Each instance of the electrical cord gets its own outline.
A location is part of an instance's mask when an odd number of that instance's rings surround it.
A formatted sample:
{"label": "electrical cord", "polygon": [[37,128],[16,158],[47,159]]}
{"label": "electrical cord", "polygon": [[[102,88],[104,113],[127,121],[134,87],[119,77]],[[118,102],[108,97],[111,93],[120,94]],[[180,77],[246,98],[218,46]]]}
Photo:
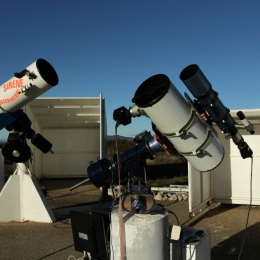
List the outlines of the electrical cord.
{"label": "electrical cord", "polygon": [[90,259],[86,252],[84,250],[83,252],[83,256],[79,258],[74,257],[76,256],[70,255],[68,258],[68,260],[70,260],[72,258],[74,260],[83,260]]}
{"label": "electrical cord", "polygon": [[16,167],[17,167],[15,171],[15,174],[18,170],[19,168],[23,173],[28,174],[29,173],[28,169],[29,171],[29,167],[27,166],[26,165],[26,170],[23,170],[18,163],[16,163]]}
{"label": "electrical cord", "polygon": [[189,245],[190,257],[188,260],[192,260],[193,257],[195,252],[195,245],[192,252],[191,247],[191,245]]}
{"label": "electrical cord", "polygon": [[54,255],[67,249],[74,246],[74,244],[67,246],[58,250],[54,252],[39,258],[36,259],[39,260],[40,260],[48,258],[51,256],[55,256]]}
{"label": "electrical cord", "polygon": [[248,224],[250,213],[251,208],[252,204],[252,181],[253,165],[253,156],[251,159],[251,166],[250,183],[250,199],[248,211],[247,215],[246,224],[244,231],[244,234],[242,243],[239,254],[238,259],[239,260],[240,260],[240,259],[244,245],[246,237],[247,227],[248,229]]}
{"label": "electrical cord", "polygon": [[[176,219],[177,225],[180,226],[179,220],[176,214],[172,211],[163,207],[161,210],[165,215],[166,212],[166,214],[170,213],[174,215]],[[182,240],[180,237],[179,241],[180,245],[180,253],[179,260],[183,260],[182,251],[183,249],[182,244]]]}
{"label": "electrical cord", "polygon": [[161,208],[162,213],[170,213],[174,215],[176,219],[178,227],[179,226],[180,226],[179,220],[176,214],[172,211],[163,207],[162,210]]}
{"label": "electrical cord", "polygon": [[[120,250],[120,260],[125,260],[126,256],[126,245],[125,232],[125,228],[123,220],[122,205],[122,194],[120,194],[119,199],[119,207],[118,211],[119,223],[119,228],[120,246],[119,244]],[[116,123],[115,128],[115,136],[117,155],[118,172],[118,176],[119,188],[121,188],[121,169],[120,154],[118,145],[117,128],[118,128],[120,124],[118,123]]]}
{"label": "electrical cord", "polygon": [[179,260],[183,260],[183,253],[182,255],[183,251],[182,253],[183,249],[183,245],[181,237],[180,240],[180,253]]}

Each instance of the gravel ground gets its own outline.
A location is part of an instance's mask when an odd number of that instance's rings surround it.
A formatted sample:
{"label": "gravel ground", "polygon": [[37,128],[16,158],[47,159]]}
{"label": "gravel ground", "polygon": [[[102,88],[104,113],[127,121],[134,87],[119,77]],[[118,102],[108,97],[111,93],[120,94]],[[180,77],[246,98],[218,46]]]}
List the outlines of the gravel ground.
{"label": "gravel ground", "polygon": [[[55,215],[57,222],[49,224],[30,222],[18,223],[20,222],[0,223],[0,259],[68,259],[72,260],[74,258],[68,256],[72,255],[77,258],[82,257],[81,253],[74,250],[74,246],[70,220],[68,213],[68,207],[77,205],[80,206],[87,203],[84,207],[92,207],[94,202],[98,202],[101,195],[101,190],[89,184],[85,184],[71,192],[69,188],[78,182],[78,180],[46,180],[39,183],[46,188],[48,193],[47,200]],[[224,259],[238,259],[240,250],[243,242],[244,232],[249,207],[244,205],[221,205],[213,203],[210,207],[210,211],[205,214],[191,225],[195,228],[207,230],[211,231],[211,260]],[[259,222],[260,218],[260,206],[252,206],[249,217],[248,226],[243,249],[240,260],[260,259],[260,240],[260,226]],[[181,201],[175,203],[163,202],[164,206],[176,214],[181,224],[186,222],[189,218],[188,205],[188,201]],[[176,224],[176,220],[173,214],[169,214],[169,223]]]}

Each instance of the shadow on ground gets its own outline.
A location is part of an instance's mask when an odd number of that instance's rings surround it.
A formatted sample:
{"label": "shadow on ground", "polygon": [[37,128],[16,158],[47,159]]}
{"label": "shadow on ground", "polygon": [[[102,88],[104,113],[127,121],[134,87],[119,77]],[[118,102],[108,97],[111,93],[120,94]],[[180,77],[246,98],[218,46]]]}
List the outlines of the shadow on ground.
{"label": "shadow on ground", "polygon": [[[259,221],[260,217],[260,210],[259,206],[252,206],[249,216],[248,223],[248,227],[245,233],[245,230],[249,206],[245,205],[232,205],[224,204],[220,205],[217,203],[218,207],[212,209],[197,221],[193,223],[193,227],[200,229],[208,229],[211,233],[211,259],[214,260],[224,259],[231,260],[239,259],[239,254],[241,260],[247,260],[260,259],[260,250],[259,246],[260,240],[260,225]],[[246,236],[244,241],[244,234]]]}

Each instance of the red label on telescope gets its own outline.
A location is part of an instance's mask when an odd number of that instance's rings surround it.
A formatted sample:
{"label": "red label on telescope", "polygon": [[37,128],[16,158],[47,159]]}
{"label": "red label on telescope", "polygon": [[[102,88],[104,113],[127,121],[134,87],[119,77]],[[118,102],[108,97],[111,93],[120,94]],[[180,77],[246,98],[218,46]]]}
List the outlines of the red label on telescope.
{"label": "red label on telescope", "polygon": [[[8,92],[5,96],[7,95],[7,96],[7,97],[0,99],[0,105],[1,105],[13,102],[14,101],[18,98],[20,93],[20,89],[24,87],[23,79],[16,79],[16,78],[14,79],[9,81],[3,85],[2,86],[1,90],[4,92]],[[11,91],[12,90],[14,91]]]}
{"label": "red label on telescope", "polygon": [[4,92],[5,92],[11,89],[18,88],[22,88],[23,86],[23,80],[22,78],[20,79],[15,79],[10,81],[3,85],[3,88]]}
{"label": "red label on telescope", "polygon": [[12,102],[18,98],[20,93],[19,89],[18,91],[17,89],[16,92],[9,98],[7,98],[0,100],[0,105],[1,105]]}
{"label": "red label on telescope", "polygon": [[165,149],[168,154],[174,154],[174,153],[163,141],[157,134],[155,134],[155,138],[158,143]]}

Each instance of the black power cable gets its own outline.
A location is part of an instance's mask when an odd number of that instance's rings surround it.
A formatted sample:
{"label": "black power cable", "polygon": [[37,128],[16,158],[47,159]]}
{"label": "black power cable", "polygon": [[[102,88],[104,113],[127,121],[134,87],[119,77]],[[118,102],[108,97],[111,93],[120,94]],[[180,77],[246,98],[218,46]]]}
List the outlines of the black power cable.
{"label": "black power cable", "polygon": [[242,243],[239,254],[238,260],[240,260],[240,259],[244,245],[246,237],[247,227],[248,229],[248,224],[250,213],[251,208],[252,204],[252,181],[253,165],[253,156],[251,159],[251,166],[250,183],[250,198],[248,211],[247,215],[246,224],[244,231],[244,234]]}

